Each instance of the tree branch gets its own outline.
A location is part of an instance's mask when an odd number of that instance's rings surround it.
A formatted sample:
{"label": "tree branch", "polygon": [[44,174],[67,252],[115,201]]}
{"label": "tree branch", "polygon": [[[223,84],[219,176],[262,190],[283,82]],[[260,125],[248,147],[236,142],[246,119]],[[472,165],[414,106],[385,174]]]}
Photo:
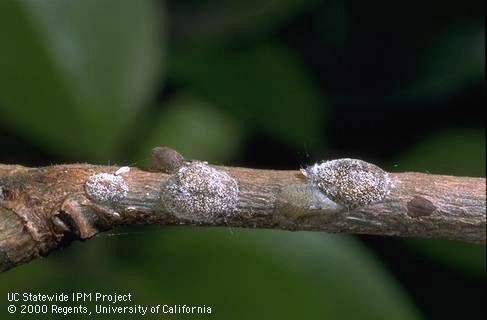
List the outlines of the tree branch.
{"label": "tree branch", "polygon": [[74,240],[84,240],[116,226],[129,224],[204,225],[297,230],[307,230],[380,235],[454,239],[486,244],[486,187],[485,178],[458,177],[417,173],[386,173],[374,166],[358,160],[344,159],[313,166],[301,171],[282,171],[213,166],[198,161],[186,162],[169,173],[133,168],[79,164],[32,168],[15,165],[0,165],[0,271],[4,271],[50,252]]}

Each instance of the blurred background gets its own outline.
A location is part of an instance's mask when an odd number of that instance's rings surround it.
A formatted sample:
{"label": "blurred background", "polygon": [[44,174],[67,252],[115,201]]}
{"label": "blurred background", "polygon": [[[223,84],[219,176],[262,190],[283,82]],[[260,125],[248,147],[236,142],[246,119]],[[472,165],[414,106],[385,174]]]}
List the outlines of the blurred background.
{"label": "blurred background", "polygon": [[[295,169],[326,158],[353,157],[371,161],[390,171],[414,171],[454,175],[485,176],[485,3],[479,0],[453,1],[224,0],[210,1],[188,0],[157,1],[99,0],[70,1],[6,0],[0,2],[0,163],[34,166],[80,162],[148,167],[151,147],[161,144],[172,146],[187,157],[221,164],[262,168]],[[0,314],[7,320],[7,292],[131,292],[137,305],[178,304],[212,306],[214,313],[201,319],[427,319],[485,318],[486,247],[450,241],[221,228],[140,226],[117,229],[0,275]],[[171,319],[195,318],[185,315],[171,315]],[[105,316],[101,319],[117,319],[121,316]],[[76,314],[72,319],[86,319]]]}

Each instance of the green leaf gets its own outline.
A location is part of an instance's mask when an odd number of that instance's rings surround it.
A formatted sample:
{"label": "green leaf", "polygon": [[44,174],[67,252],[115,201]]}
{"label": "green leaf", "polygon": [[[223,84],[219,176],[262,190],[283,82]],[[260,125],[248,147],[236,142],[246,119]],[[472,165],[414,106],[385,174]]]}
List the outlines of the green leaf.
{"label": "green leaf", "polygon": [[146,164],[152,148],[159,145],[164,145],[169,146],[177,150],[187,159],[201,159],[212,162],[219,162],[228,159],[237,152],[241,143],[243,134],[241,129],[232,118],[210,104],[201,99],[185,94],[182,94],[172,99],[157,118],[154,128],[147,138],[144,139],[144,145],[138,158],[140,163]]}
{"label": "green leaf", "polygon": [[458,241],[454,241],[431,239],[403,239],[405,244],[420,253],[445,264],[457,271],[465,272],[477,277],[485,277],[486,267],[486,259],[487,259],[485,247],[482,245],[466,243]]}
{"label": "green leaf", "polygon": [[452,129],[435,133],[424,139],[410,150],[399,157],[396,162],[399,166],[400,171],[414,171],[427,172],[435,174],[442,174],[472,176],[485,176],[486,161],[485,154],[485,131],[482,129]]}
{"label": "green leaf", "polygon": [[0,75],[0,121],[39,144],[59,153],[67,151],[76,156],[81,154],[93,158],[101,158],[113,153],[118,139],[129,124],[132,117],[151,95],[159,72],[159,64],[161,56],[160,13],[154,1],[138,1],[96,0],[74,1],[54,0],[48,1],[16,0],[0,2],[0,34],[1,42]]}
{"label": "green leaf", "polygon": [[277,140],[301,147],[305,144],[316,145],[322,142],[316,140],[324,125],[324,104],[317,88],[307,75],[305,70],[298,57],[286,48],[277,46],[261,46],[253,49],[232,51],[226,50],[200,50],[196,49],[184,52],[178,52],[172,55],[170,75],[177,83],[181,83],[194,92],[221,108],[227,110],[248,127],[264,132],[272,136]]}
{"label": "green leaf", "polygon": [[[386,272],[360,244],[351,238],[307,232],[294,233],[268,230],[175,228],[169,228],[163,233],[144,239],[145,244],[129,245],[128,253],[137,247],[138,255],[131,264],[123,264],[125,271],[119,270],[116,276],[121,282],[126,275],[136,275],[139,268],[144,268],[148,272],[131,280],[155,294],[160,293],[164,300],[173,303],[204,304],[212,306],[220,319],[248,319],[256,318],[269,319],[358,319],[418,319],[418,314],[408,298]],[[121,248],[131,240],[122,240]],[[141,267],[139,258],[146,264]]]}
{"label": "green leaf", "polygon": [[430,98],[434,98],[438,96],[451,95],[474,83],[482,83],[485,79],[485,29],[483,25],[476,26],[464,26],[458,27],[432,39],[430,47],[423,51],[423,55],[417,65],[412,68],[415,72],[416,78],[410,87],[406,87],[406,94],[413,96],[418,96]]}
{"label": "green leaf", "polygon": [[[56,273],[46,273],[50,282],[45,283],[45,277],[30,278],[31,288],[45,292],[56,292],[61,286],[64,291],[132,292],[134,299],[129,305],[136,304],[148,305],[157,304],[203,305],[210,306],[214,313],[208,316],[202,315],[197,318],[222,319],[396,319],[419,319],[420,315],[408,297],[387,272],[361,244],[352,238],[341,236],[307,232],[214,228],[143,227],[143,236],[137,233],[116,237],[101,237],[70,247],[68,255],[74,257],[81,252],[95,251],[99,254],[90,260],[81,259],[75,264],[73,260],[57,261],[50,258],[43,261],[37,261],[26,267],[11,270],[13,279],[22,279],[22,275],[27,273],[29,268],[42,268],[41,264],[49,264]],[[2,281],[1,288],[14,288],[8,277]],[[173,314],[172,319],[188,319],[186,314]],[[0,302],[0,308],[6,308],[6,299]],[[101,245],[109,247],[102,251],[95,249]]]}
{"label": "green leaf", "polygon": [[290,0],[269,1],[253,0],[218,0],[216,1],[195,1],[188,3],[186,0],[182,5],[178,5],[178,1],[171,5],[171,14],[174,31],[179,36],[175,39],[187,45],[203,44],[214,43],[219,41],[232,39],[250,34],[255,35],[269,34],[282,24],[287,20],[313,7],[319,1],[313,0],[300,1]]}

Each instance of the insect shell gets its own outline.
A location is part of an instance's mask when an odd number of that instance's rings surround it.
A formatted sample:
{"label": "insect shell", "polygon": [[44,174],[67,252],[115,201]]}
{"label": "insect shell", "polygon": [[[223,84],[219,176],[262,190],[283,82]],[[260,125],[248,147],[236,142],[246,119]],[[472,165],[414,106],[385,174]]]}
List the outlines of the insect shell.
{"label": "insect shell", "polygon": [[349,208],[354,208],[380,201],[387,195],[390,182],[387,172],[372,164],[361,160],[344,158],[346,159],[340,159],[327,161],[312,165],[302,170],[303,175],[307,177],[311,183],[318,187],[327,197],[336,202]]}

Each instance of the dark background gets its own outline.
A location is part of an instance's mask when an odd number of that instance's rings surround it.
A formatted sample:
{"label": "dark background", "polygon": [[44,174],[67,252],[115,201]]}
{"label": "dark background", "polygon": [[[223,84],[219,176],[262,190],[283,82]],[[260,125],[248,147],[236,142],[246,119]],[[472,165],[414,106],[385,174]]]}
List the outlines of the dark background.
{"label": "dark background", "polygon": [[[70,162],[86,162],[147,166],[151,146],[166,143],[192,158],[233,165],[263,168],[294,169],[326,158],[353,157],[371,161],[390,171],[414,171],[456,175],[485,176],[485,41],[483,1],[236,1],[105,1],[65,2],[5,1],[0,6],[0,162],[38,166]],[[114,231],[114,236],[93,239],[1,275],[1,296],[12,290],[55,291],[91,290],[105,278],[104,290],[133,290],[140,303],[207,303],[219,311],[216,318],[324,318],[420,318],[445,319],[485,317],[485,247],[452,241],[279,232],[213,229],[137,227]],[[165,243],[160,250],[143,249],[161,241]],[[146,284],[160,279],[162,286]],[[7,301],[0,300],[0,307],[6,309]],[[301,249],[309,256],[299,258]],[[344,268],[339,262],[352,264]]]}

